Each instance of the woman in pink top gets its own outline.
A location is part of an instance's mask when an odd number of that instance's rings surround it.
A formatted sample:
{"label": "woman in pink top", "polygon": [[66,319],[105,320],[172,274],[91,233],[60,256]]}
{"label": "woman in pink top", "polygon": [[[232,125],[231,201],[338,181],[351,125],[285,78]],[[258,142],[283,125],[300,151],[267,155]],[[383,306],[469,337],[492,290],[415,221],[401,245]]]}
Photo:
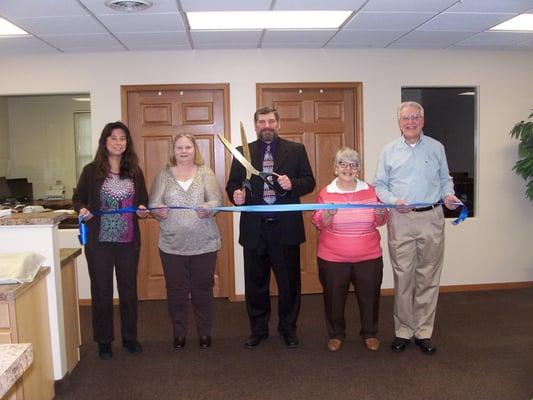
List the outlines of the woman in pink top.
{"label": "woman in pink top", "polygon": [[[380,342],[376,337],[378,322],[380,292],[383,268],[380,234],[376,228],[386,223],[388,216],[387,210],[380,208],[354,208],[334,210],[317,210],[313,215],[312,222],[320,231],[317,256],[319,269],[319,276],[323,289],[326,323],[329,336],[327,346],[330,351],[338,351],[341,347],[345,336],[345,325],[344,310],[350,282],[354,285],[356,295],[359,305],[361,324],[360,334],[367,348],[371,350],[378,350]],[[336,178],[319,192],[318,203],[375,203],[379,201],[373,187],[357,178],[360,170],[360,156],[354,149],[344,148],[337,152],[334,165]]]}

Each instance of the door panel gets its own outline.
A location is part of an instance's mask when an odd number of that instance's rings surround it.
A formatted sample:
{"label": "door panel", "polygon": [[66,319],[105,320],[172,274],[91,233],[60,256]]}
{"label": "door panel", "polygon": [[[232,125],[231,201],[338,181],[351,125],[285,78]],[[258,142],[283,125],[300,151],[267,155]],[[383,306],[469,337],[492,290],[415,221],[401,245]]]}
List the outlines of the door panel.
{"label": "door panel", "polygon": [[[276,108],[279,112],[281,121],[280,134],[283,138],[304,144],[306,148],[317,184],[315,191],[301,198],[302,203],[312,203],[316,201],[319,190],[334,179],[334,160],[336,152],[342,147],[347,146],[356,149],[362,157],[362,113],[361,101],[362,85],[358,83],[275,83],[273,84],[257,84],[257,107],[268,106]],[[302,293],[317,293],[322,291],[318,278],[318,273],[316,260],[318,232],[311,223],[311,212],[304,212],[304,222],[306,241],[301,247]],[[272,279],[271,292],[276,294],[275,280]]]}
{"label": "door panel", "polygon": [[[216,138],[217,132],[229,138],[229,86],[224,84],[211,85],[169,85],[147,86],[122,86],[123,110],[123,120],[129,125],[149,191],[157,173],[167,165],[171,152],[170,148],[172,137],[179,133],[194,134],[205,163],[214,171],[221,189],[225,186],[227,162],[223,146]],[[158,247],[159,223],[154,219],[149,218],[141,222],[142,245],[139,265],[138,290],[140,299],[163,299],[167,296]],[[232,222],[230,213],[220,213],[215,217],[221,234],[222,248],[218,253],[216,266],[214,294],[218,297],[234,297]]]}

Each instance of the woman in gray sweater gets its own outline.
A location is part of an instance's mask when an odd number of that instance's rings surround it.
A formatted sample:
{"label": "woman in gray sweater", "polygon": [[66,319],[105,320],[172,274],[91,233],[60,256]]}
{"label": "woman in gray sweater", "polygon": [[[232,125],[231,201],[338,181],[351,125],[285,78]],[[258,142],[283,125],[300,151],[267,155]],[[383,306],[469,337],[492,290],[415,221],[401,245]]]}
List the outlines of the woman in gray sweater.
{"label": "woman in gray sweater", "polygon": [[[190,293],[201,350],[211,346],[211,337],[214,276],[216,261],[216,253],[220,248],[221,244],[219,232],[214,217],[214,212],[209,209],[222,205],[222,194],[213,171],[205,166],[197,144],[193,136],[188,134],[177,134],[172,141],[172,154],[168,167],[164,169],[156,176],[151,189],[149,199],[150,208],[161,207],[151,213],[160,223],[159,248],[166,284],[169,315],[172,323],[174,336],[173,346],[177,351],[185,346],[187,331],[188,299]],[[197,209],[168,209],[167,206],[175,206],[192,207]]]}

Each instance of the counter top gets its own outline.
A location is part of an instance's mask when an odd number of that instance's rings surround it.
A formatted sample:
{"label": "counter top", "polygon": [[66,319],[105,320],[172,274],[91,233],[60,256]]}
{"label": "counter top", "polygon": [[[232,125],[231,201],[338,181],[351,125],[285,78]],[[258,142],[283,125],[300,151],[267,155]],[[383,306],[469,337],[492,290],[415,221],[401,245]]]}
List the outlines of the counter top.
{"label": "counter top", "polygon": [[8,344],[0,345],[0,398],[5,395],[8,391],[29,367],[33,361],[33,356],[32,345],[28,343],[24,343],[22,344]]}
{"label": "counter top", "polygon": [[68,218],[70,216],[66,213],[58,212],[45,212],[41,213],[20,213],[10,214],[12,215],[0,218],[0,226],[32,225],[52,225],[57,224],[62,221]]}
{"label": "counter top", "polygon": [[39,271],[32,282],[27,283],[7,284],[0,285],[0,301],[14,301],[16,297],[20,295],[33,286],[42,279],[46,277],[50,271],[50,267],[41,267]]}
{"label": "counter top", "polygon": [[81,248],[61,248],[60,251],[60,263],[61,267],[65,266],[66,265],[72,260],[81,255]]}

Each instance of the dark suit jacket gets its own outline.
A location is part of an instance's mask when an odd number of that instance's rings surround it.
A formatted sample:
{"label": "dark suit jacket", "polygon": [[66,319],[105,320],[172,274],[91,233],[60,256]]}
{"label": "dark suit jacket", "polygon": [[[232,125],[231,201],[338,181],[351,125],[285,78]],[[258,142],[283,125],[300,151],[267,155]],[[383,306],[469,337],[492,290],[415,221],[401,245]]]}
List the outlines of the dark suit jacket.
{"label": "dark suit jacket", "polygon": [[[293,189],[283,196],[277,195],[275,204],[291,204],[300,203],[300,197],[314,190],[315,182],[305,147],[301,144],[279,138],[274,159],[274,172],[282,175],[286,175],[290,178]],[[280,245],[296,245],[305,241],[305,235],[302,216],[301,212],[280,212],[275,214],[279,219],[278,225],[281,230]],[[259,231],[263,214],[254,212],[242,212],[240,220],[240,230],[239,243],[244,246],[255,247],[259,244]],[[240,189],[247,173],[245,169],[234,157],[226,189],[229,198],[233,203],[233,194],[235,190]],[[265,204],[263,200],[263,181],[253,174],[251,179],[252,195],[247,191],[245,205]],[[252,165],[261,172],[263,162],[261,158],[259,141],[255,141],[249,144],[250,154]],[[237,149],[242,153],[242,146]]]}

